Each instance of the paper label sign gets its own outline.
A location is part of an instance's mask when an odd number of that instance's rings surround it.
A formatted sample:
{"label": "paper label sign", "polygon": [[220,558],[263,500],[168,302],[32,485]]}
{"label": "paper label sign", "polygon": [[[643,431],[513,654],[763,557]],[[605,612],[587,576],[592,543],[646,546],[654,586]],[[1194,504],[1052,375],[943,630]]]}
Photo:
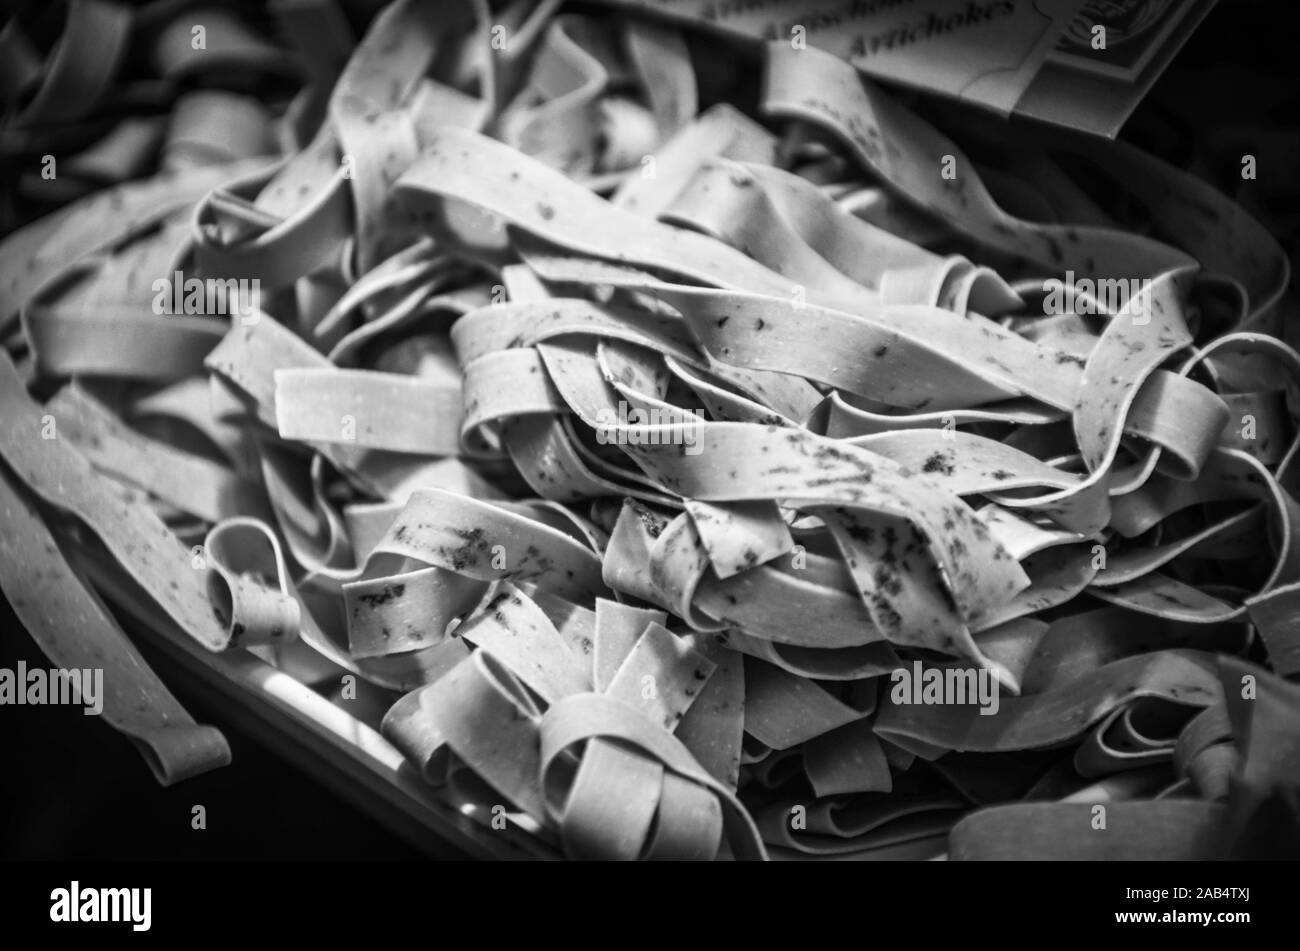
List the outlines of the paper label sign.
{"label": "paper label sign", "polygon": [[640,8],[738,36],[817,47],[849,61],[864,73],[882,80],[965,101],[1005,116],[1016,114],[1112,138],[1215,0],[607,0],[617,4]]}

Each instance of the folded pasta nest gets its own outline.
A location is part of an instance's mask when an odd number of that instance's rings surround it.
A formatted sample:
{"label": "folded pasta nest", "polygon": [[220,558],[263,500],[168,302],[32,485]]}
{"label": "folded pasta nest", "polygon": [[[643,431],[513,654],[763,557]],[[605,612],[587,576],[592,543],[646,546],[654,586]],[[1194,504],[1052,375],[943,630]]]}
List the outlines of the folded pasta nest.
{"label": "folded pasta nest", "polygon": [[1268,228],[1206,181],[1123,142],[1079,140],[892,93],[830,54],[792,42],[750,43],[636,11],[572,14],[554,2],[394,2],[368,14],[316,0],[276,7],[263,23],[225,9],[78,3],[5,28],[5,152],[27,171],[7,183],[0,261],[0,588],[55,664],[106,667],[105,721],[136,739],[164,783],[229,761],[220,732],[195,723],[138,656],[113,613],[130,605],[159,629],[213,651],[249,651],[378,727],[421,777],[489,831],[507,825],[575,858],[700,858],[852,853],[875,857],[1194,857],[1221,854],[1250,799],[1295,788],[1300,757],[1300,562],[1296,406],[1300,359],[1282,332],[1294,308],[1287,257]]}

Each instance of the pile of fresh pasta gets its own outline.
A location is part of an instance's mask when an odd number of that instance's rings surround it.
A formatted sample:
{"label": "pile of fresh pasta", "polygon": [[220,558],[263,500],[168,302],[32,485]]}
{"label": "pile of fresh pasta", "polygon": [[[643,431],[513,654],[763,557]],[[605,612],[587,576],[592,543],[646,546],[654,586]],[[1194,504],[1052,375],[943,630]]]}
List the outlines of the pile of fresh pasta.
{"label": "pile of fresh pasta", "polygon": [[1294,792],[1300,763],[1300,525],[1295,411],[1300,360],[1280,330],[1293,307],[1287,258],[1266,227],[1206,182],[1128,144],[1073,137],[887,90],[813,45],[743,43],[623,7],[569,9],[555,2],[279,2],[260,14],[216,5],[83,0],[4,27],[4,237],[0,253],[0,588],[54,664],[105,667],[105,720],[136,740],[162,782],[175,781],[229,761],[221,733],[193,721],[130,644],[121,611],[213,651],[249,651],[376,724],[421,778],[491,835],[504,824],[577,859],[694,859],[848,855],[870,858],[1191,858],[1227,855],[1253,804]]}

